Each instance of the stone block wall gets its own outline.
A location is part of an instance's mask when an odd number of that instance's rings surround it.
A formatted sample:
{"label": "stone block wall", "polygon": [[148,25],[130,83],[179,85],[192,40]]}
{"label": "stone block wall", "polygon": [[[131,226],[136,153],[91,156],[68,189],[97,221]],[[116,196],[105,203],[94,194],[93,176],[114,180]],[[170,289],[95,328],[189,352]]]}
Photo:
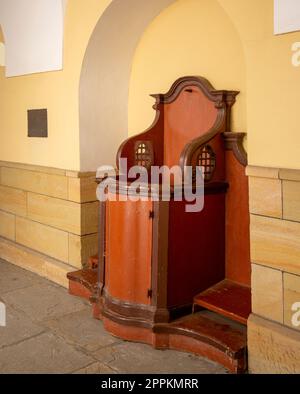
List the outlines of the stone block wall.
{"label": "stone block wall", "polygon": [[[86,173],[6,162],[0,162],[0,257],[28,269],[55,280],[55,276],[47,274],[50,266],[54,267],[52,271],[54,273],[63,267],[65,272],[81,268],[86,263],[89,256],[97,253],[98,209],[96,197],[95,173]],[[66,281],[61,274],[59,281],[66,285]],[[33,264],[37,257],[40,263]],[[21,250],[23,257],[17,258]]]}
{"label": "stone block wall", "polygon": [[248,323],[248,333],[249,367],[251,373],[300,373],[300,318],[295,315],[300,309],[295,303],[300,303],[300,171],[296,170],[255,167],[249,166],[246,171],[249,178],[250,227],[252,274],[252,314]]}

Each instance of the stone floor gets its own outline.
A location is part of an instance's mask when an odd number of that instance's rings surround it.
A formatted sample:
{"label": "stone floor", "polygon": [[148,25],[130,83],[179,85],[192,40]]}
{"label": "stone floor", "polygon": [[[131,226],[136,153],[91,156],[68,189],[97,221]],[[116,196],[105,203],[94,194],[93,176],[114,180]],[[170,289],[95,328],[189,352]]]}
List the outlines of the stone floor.
{"label": "stone floor", "polygon": [[0,260],[0,301],[6,305],[6,327],[0,327],[0,373],[210,373],[215,374],[227,372],[224,368],[203,358],[188,354],[167,350],[163,351],[155,350],[146,345],[126,342],[117,339],[105,332],[100,321],[94,320],[91,316],[91,309],[87,302],[69,295],[65,289],[36,275]]}

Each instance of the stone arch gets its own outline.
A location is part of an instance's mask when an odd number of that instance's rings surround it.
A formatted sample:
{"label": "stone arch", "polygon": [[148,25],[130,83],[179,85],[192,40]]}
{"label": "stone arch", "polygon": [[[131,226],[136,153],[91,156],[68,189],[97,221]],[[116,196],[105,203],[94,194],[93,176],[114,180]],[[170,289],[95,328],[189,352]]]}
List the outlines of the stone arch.
{"label": "stone arch", "polygon": [[120,142],[128,136],[128,100],[132,61],[139,41],[147,27],[157,15],[177,0],[153,0],[149,1],[131,0],[113,0],[102,15],[97,24],[90,39],[84,58],[81,73],[79,91],[79,116],[80,138],[80,170],[85,171],[93,171],[101,164],[115,164],[115,154]]}

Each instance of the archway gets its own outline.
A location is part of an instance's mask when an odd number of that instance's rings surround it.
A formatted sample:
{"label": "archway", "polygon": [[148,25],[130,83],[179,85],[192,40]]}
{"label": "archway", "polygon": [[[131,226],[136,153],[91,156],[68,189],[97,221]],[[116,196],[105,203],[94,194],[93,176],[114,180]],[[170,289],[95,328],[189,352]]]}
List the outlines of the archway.
{"label": "archway", "polygon": [[153,0],[149,1],[131,0],[114,0],[102,15],[92,35],[87,48],[83,63],[80,82],[79,95],[80,135],[80,166],[82,171],[95,170],[99,164],[114,164],[116,151],[121,141],[127,136],[128,112],[128,95],[130,75],[132,60],[136,46],[147,25],[165,8],[177,0]]}
{"label": "archway", "polygon": [[[113,0],[99,20],[90,39],[83,62],[80,81],[79,94],[80,153],[80,170],[85,171],[93,171],[101,164],[115,164],[115,153],[122,140],[128,136],[128,102],[133,103],[131,96],[129,102],[129,91],[131,80],[132,65],[138,43],[149,25],[160,13],[178,0],[154,0],[147,2],[136,0]],[[215,0],[213,3],[227,26],[231,26],[233,39],[240,57],[244,56],[241,40],[230,18],[223,8],[219,1]],[[215,64],[214,68],[220,73],[222,69],[222,60],[220,59],[220,65]],[[209,78],[218,84],[221,78]],[[221,86],[225,88],[239,88],[239,86]],[[150,87],[145,93],[144,97],[151,93]],[[201,52],[201,47],[195,47],[195,51]],[[169,86],[170,81],[166,79],[165,86]],[[242,94],[238,99],[243,101]],[[197,69],[197,73],[201,73],[201,69]],[[243,63],[243,72],[246,69]],[[202,1],[200,6],[204,6]],[[148,119],[153,114],[148,115]],[[242,122],[237,122],[239,126]]]}

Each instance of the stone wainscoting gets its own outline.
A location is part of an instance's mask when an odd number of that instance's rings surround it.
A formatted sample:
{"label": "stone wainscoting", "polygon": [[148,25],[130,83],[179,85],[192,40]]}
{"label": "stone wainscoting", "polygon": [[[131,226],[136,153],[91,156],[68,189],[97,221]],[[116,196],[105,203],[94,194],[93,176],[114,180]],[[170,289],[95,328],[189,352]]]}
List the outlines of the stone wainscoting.
{"label": "stone wainscoting", "polygon": [[250,233],[251,237],[252,285],[252,314],[248,323],[249,370],[253,373],[300,373],[300,326],[294,325],[291,319],[295,313],[292,309],[295,303],[300,303],[300,170],[291,170],[248,166],[247,171],[249,178],[249,196],[251,223]]}
{"label": "stone wainscoting", "polygon": [[97,253],[98,205],[96,198],[95,173],[86,173],[0,161],[0,258],[37,273],[67,287],[66,273],[82,266],[86,263],[89,256]]}

